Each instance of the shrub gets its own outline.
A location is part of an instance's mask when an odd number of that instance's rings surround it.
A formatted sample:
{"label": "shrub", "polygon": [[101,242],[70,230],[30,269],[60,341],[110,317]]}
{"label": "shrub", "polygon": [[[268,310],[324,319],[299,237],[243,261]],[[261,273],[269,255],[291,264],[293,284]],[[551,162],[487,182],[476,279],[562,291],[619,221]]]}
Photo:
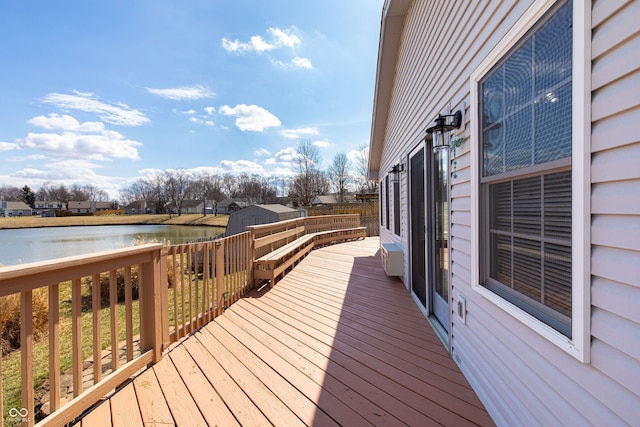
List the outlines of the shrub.
{"label": "shrub", "polygon": [[[110,301],[109,272],[100,273],[100,286],[101,304],[108,305]],[[120,303],[125,301],[125,286],[124,269],[118,269],[116,275],[117,301]],[[134,265],[131,269],[132,295],[133,300],[138,299],[139,293],[138,267]],[[168,264],[167,269],[168,288],[172,288],[174,283],[174,271]],[[83,278],[83,284],[89,287],[89,294],[91,293],[90,289],[93,281],[91,276]]]}
{"label": "shrub", "polygon": [[[108,305],[110,301],[110,285],[109,287],[110,274],[107,272],[100,274],[100,286],[101,304]],[[124,268],[116,271],[116,280],[117,298],[118,302],[125,302],[125,285]],[[132,299],[137,299],[139,296],[138,273],[138,266],[132,266],[131,271]],[[89,295],[91,295],[91,287],[93,283],[92,275],[87,277],[83,278],[83,284],[89,287]]]}
{"label": "shrub", "polygon": [[[5,355],[19,348],[20,348],[20,331],[21,327],[20,310],[20,294],[15,294],[0,298],[0,319],[1,331],[0,338],[2,355]],[[33,291],[32,296],[33,312],[32,312],[34,340],[37,341],[47,334],[48,314],[48,291],[45,287]]]}

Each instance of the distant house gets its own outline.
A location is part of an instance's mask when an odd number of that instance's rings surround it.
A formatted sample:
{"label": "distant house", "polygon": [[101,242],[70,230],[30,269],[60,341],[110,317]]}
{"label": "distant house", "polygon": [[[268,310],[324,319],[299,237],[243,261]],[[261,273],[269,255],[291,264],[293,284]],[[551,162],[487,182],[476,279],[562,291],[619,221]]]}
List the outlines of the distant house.
{"label": "distant house", "polygon": [[144,200],[138,200],[129,204],[124,208],[125,214],[129,215],[142,214],[154,213],[152,207],[153,205],[149,204]]}
{"label": "distant house", "polygon": [[54,201],[35,201],[33,210],[35,214],[45,217],[51,217],[55,216],[55,212],[61,210],[66,210],[66,204],[62,202]]}
{"label": "distant house", "polygon": [[107,202],[85,201],[69,201],[68,204],[67,210],[75,214],[93,213],[101,211],[111,210],[117,208],[113,202]]}
{"label": "distant house", "polygon": [[228,236],[244,232],[247,226],[262,224],[266,224],[280,221],[298,218],[302,216],[298,210],[277,204],[270,204],[266,205],[253,205],[231,213],[229,219],[227,227],[226,234]]}
{"label": "distant house", "polygon": [[186,200],[182,202],[181,211],[182,214],[194,214],[213,213],[213,201],[206,201],[206,211],[205,208],[205,202],[196,200]]}
{"label": "distant house", "polygon": [[[379,182],[381,211],[380,241],[383,248],[403,257],[402,282],[440,337],[498,426],[640,426],[640,161],[639,33],[640,1],[589,1],[539,0],[464,2],[445,0],[386,0],[383,10],[368,167],[368,175]],[[433,375],[446,374],[446,368],[433,366]]]}
{"label": "distant house", "polygon": [[32,216],[32,208],[23,202],[7,201],[0,201],[0,216],[5,217],[15,217]]}
{"label": "distant house", "polygon": [[231,213],[246,207],[250,205],[246,200],[238,199],[228,199],[217,203],[217,213],[220,214],[231,214]]}

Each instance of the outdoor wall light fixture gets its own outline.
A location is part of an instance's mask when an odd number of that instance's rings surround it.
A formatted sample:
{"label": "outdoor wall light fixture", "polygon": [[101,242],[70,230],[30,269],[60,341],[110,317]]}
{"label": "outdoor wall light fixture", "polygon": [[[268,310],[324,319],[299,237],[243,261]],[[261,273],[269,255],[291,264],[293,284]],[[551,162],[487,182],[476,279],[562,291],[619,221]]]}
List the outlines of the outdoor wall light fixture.
{"label": "outdoor wall light fixture", "polygon": [[445,115],[439,114],[437,119],[434,121],[434,125],[426,129],[426,134],[432,134],[433,140],[433,151],[436,152],[449,147],[445,139],[445,132],[450,132],[461,127],[462,121],[462,111],[459,110],[454,113]]}
{"label": "outdoor wall light fixture", "polygon": [[397,174],[404,171],[404,164],[399,164],[401,163],[393,165],[393,166],[391,170],[391,173]]}
{"label": "outdoor wall light fixture", "polygon": [[393,165],[390,171],[391,175],[392,173],[392,182],[398,182],[399,180],[399,174],[404,171],[404,165],[403,163],[400,163]]}

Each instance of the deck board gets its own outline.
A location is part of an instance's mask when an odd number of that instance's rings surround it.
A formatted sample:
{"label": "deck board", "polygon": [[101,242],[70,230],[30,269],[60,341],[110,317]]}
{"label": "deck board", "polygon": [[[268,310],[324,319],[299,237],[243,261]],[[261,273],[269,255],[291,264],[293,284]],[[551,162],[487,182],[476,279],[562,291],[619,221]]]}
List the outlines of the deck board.
{"label": "deck board", "polygon": [[175,425],[174,421],[154,372],[152,369],[148,369],[140,375],[134,383],[134,387],[139,406],[142,419],[145,426],[158,425]]}
{"label": "deck board", "polygon": [[198,425],[205,426],[206,422],[189,391],[180,376],[171,359],[166,356],[152,368],[156,375],[164,396],[176,425]]}
{"label": "deck board", "polygon": [[105,401],[94,407],[82,420],[81,423],[82,427],[112,427],[111,417],[110,401]]}
{"label": "deck board", "polygon": [[[176,346],[157,364],[134,380],[135,394],[144,425],[336,426],[409,425],[489,426],[494,424],[468,383],[401,282],[384,274],[378,253],[379,241],[376,237],[359,241],[337,244],[314,250],[272,288],[267,286],[253,291],[228,308],[225,313]],[[111,398],[111,412],[118,413],[123,399]]]}
{"label": "deck board", "polygon": [[129,383],[115,394],[110,400],[112,424],[113,427],[142,427],[143,423],[140,410],[136,396],[133,383]]}
{"label": "deck board", "polygon": [[239,425],[223,401],[209,382],[194,360],[184,347],[179,347],[169,354],[172,360],[195,402],[200,410],[208,425],[230,426],[230,427]]}

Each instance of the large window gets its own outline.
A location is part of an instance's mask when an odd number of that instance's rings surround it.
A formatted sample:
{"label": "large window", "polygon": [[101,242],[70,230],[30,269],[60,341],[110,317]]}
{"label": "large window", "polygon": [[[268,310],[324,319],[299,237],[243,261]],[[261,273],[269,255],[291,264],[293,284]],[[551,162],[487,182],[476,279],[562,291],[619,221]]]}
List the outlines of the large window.
{"label": "large window", "polygon": [[480,282],[486,288],[570,338],[572,334],[572,109],[572,6],[570,1],[557,4],[478,81],[480,156],[481,177],[480,182]]}
{"label": "large window", "polygon": [[384,189],[385,187],[385,219],[386,229],[389,230],[390,226],[390,200],[389,175],[386,175],[385,180]]}
{"label": "large window", "polygon": [[401,195],[400,192],[400,186],[399,177],[397,173],[393,182],[394,212],[394,233],[400,237],[401,231],[401,223],[400,202]]}

